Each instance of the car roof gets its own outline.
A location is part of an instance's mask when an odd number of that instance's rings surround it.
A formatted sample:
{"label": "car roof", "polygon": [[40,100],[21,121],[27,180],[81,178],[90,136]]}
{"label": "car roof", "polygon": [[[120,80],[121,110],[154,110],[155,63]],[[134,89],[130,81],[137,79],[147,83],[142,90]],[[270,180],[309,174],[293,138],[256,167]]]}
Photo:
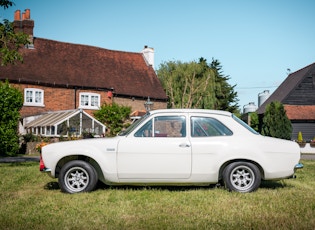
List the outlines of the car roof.
{"label": "car roof", "polygon": [[227,111],[218,110],[200,109],[156,109],[158,110],[154,110],[150,111],[150,114],[165,113],[198,113],[211,114],[227,116],[232,116],[232,113],[231,113]]}

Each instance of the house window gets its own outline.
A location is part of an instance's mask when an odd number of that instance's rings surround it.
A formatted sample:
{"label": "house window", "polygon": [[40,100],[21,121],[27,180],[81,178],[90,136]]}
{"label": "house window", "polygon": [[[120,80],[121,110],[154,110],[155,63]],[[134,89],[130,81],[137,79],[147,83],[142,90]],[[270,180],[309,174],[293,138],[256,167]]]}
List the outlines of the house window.
{"label": "house window", "polygon": [[44,106],[44,91],[42,89],[30,88],[25,88],[24,91],[24,105],[27,106]]}
{"label": "house window", "polygon": [[91,93],[80,93],[80,108],[91,109],[99,109],[100,105],[100,96],[99,94]]}

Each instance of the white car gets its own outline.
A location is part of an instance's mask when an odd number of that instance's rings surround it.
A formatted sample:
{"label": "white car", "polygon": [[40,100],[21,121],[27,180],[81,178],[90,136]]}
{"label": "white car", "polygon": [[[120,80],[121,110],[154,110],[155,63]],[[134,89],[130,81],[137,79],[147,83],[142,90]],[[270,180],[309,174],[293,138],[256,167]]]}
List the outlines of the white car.
{"label": "white car", "polygon": [[231,113],[222,111],[189,109],[167,109],[151,111],[117,136],[112,138],[99,138],[62,142],[47,145],[42,148],[40,164],[40,170],[48,173],[54,178],[58,178],[61,190],[68,193],[87,192],[92,191],[99,180],[108,185],[206,185],[223,182],[226,188],[231,191],[246,192],[253,192],[260,186],[261,180],[274,180],[294,177],[295,170],[304,166],[299,163],[300,157],[300,149],[297,143],[291,141],[262,136],[260,135]]}

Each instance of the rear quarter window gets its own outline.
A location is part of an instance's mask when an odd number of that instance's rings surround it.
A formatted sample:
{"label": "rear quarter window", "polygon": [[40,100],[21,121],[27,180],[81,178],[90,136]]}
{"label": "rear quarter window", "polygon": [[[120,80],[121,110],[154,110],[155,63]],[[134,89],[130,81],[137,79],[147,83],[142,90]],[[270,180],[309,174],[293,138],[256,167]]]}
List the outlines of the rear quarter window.
{"label": "rear quarter window", "polygon": [[191,117],[191,136],[194,137],[205,137],[210,136],[208,137],[215,136],[230,136],[234,133],[221,122],[214,118],[206,117]]}

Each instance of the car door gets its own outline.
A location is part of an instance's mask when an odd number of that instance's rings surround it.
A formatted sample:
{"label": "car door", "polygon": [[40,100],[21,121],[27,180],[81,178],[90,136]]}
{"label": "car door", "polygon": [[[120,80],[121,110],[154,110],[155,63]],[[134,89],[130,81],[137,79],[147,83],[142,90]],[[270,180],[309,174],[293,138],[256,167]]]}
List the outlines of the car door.
{"label": "car door", "polygon": [[231,144],[233,140],[233,132],[229,128],[213,115],[209,116],[201,115],[195,115],[193,114],[190,118],[190,128],[191,142],[193,158],[193,173],[199,175],[199,176],[203,175],[203,178],[207,178],[208,181],[215,181],[218,179],[218,175],[219,169],[224,161],[229,159],[225,159],[226,155],[232,152],[231,148]]}
{"label": "car door", "polygon": [[170,115],[157,115],[149,120],[134,132],[119,142],[118,147],[117,158],[118,176],[120,180],[131,180],[138,181],[142,179],[155,181],[173,179],[180,179],[189,178],[191,174],[191,166],[192,162],[191,151],[191,146],[186,133],[186,116]]}

